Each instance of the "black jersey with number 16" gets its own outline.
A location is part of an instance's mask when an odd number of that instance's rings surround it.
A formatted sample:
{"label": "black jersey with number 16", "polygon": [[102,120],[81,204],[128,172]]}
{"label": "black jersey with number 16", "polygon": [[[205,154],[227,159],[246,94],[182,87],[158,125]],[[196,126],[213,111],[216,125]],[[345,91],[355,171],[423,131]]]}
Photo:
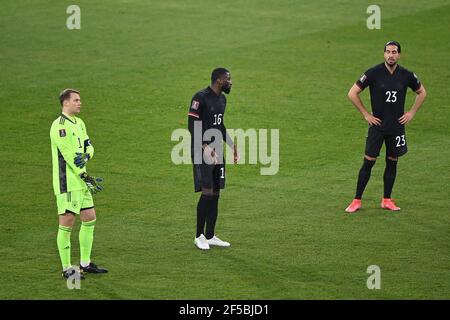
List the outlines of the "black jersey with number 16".
{"label": "black jersey with number 16", "polygon": [[414,73],[399,65],[398,64],[393,74],[391,74],[383,62],[366,71],[355,83],[363,90],[368,86],[370,87],[370,92],[372,111],[373,115],[382,121],[381,126],[376,126],[377,129],[387,133],[395,133],[403,129],[403,125],[400,124],[398,120],[404,113],[404,107],[406,94],[408,86],[415,92],[421,87],[421,83]]}
{"label": "black jersey with number 16", "polygon": [[[202,137],[207,129],[216,129],[220,130],[223,136],[221,141],[218,142],[220,143],[225,140],[225,135],[224,116],[226,105],[226,98],[224,94],[217,95],[210,87],[208,87],[196,93],[192,99],[188,115],[202,121]],[[209,140],[204,142],[209,144]]]}

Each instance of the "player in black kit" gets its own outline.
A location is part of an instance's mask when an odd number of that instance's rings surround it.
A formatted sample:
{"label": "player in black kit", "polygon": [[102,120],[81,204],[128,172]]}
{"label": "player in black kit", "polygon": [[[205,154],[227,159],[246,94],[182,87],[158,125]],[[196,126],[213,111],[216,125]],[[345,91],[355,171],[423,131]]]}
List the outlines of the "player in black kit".
{"label": "player in black kit", "polygon": [[212,71],[210,86],[196,93],[192,99],[188,115],[188,127],[191,134],[191,155],[193,162],[194,184],[195,192],[202,191],[197,207],[197,230],[194,242],[199,249],[208,250],[210,246],[229,247],[230,243],[220,240],[215,234],[215,226],[218,214],[218,204],[220,189],[225,188],[225,167],[222,140],[226,142],[233,150],[235,164],[239,158],[236,146],[227,133],[224,124],[224,116],[226,105],[226,98],[222,91],[227,94],[231,91],[232,83],[230,73],[227,69],[218,68]]}
{"label": "player in black kit", "polygon": [[[382,208],[394,211],[401,210],[391,198],[391,194],[396,176],[398,158],[407,152],[407,143],[404,126],[413,119],[417,111],[421,106],[426,96],[426,90],[414,73],[397,64],[400,57],[401,47],[397,41],[389,41],[384,48],[384,62],[366,71],[350,90],[347,96],[364,117],[369,124],[368,134],[366,140],[364,161],[359,173],[355,198],[345,211],[351,214],[361,208],[361,201],[362,195],[371,175],[371,170],[375,163],[384,141],[386,148],[386,167],[384,173],[384,194],[381,204]],[[372,114],[367,111],[358,95],[369,85],[370,91]],[[404,113],[404,106],[406,94],[408,87],[418,94],[410,111]]]}

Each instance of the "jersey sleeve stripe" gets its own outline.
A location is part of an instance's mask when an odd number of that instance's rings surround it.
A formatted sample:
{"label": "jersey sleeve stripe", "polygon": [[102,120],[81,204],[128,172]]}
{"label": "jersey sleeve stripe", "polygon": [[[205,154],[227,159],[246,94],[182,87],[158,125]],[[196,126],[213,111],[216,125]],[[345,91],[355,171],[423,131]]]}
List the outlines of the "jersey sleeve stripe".
{"label": "jersey sleeve stripe", "polygon": [[199,118],[199,115],[198,114],[193,112],[189,112],[188,115],[188,116],[192,116],[196,118]]}
{"label": "jersey sleeve stripe", "polygon": [[355,84],[362,90],[364,90],[365,89],[362,84],[358,81],[356,81]]}

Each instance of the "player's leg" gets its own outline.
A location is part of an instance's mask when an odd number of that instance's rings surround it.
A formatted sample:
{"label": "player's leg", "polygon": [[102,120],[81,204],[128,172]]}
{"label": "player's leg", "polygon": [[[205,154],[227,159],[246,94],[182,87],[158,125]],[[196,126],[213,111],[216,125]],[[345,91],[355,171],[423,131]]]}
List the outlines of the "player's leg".
{"label": "player's leg", "polygon": [[220,189],[223,189],[225,186],[225,164],[220,164],[215,166],[214,177],[213,202],[212,200],[211,210],[210,210],[206,220],[206,233],[205,235],[209,245],[212,246],[229,247],[230,243],[220,240],[215,234],[215,228],[218,215],[218,204],[220,196]]}
{"label": "player's leg", "polygon": [[383,135],[379,131],[372,127],[370,127],[368,131],[368,135],[366,141],[365,155],[363,160],[363,164],[359,171],[358,176],[356,192],[354,199],[350,204],[345,210],[346,212],[351,213],[355,212],[361,208],[361,201],[363,193],[366,187],[371,176],[372,169],[376,162],[380,150],[384,140]]}
{"label": "player's leg", "polygon": [[383,177],[384,183],[384,198],[391,198],[391,195],[395,180],[397,172],[397,169],[398,157],[392,157],[388,156],[387,158],[386,156],[386,165]]}
{"label": "player's leg", "polygon": [[381,207],[392,211],[396,211],[400,210],[400,206],[399,208],[392,199],[391,196],[396,177],[397,171],[398,158],[403,155],[407,153],[407,147],[405,133],[403,129],[399,134],[394,135],[386,137],[386,166],[383,177],[384,185],[384,194],[383,198],[381,202]]}
{"label": "player's leg", "polygon": [[72,267],[71,260],[71,234],[75,219],[74,213],[66,212],[59,215],[59,224],[57,238],[57,245],[61,262],[62,264],[63,271],[65,271]]}
{"label": "player's leg", "polygon": [[198,202],[197,207],[197,218],[196,239],[205,233],[205,225],[207,213],[209,212],[212,203],[213,189],[213,178],[212,174],[213,170],[213,166],[204,164],[198,164],[194,166],[194,173],[195,191],[197,192],[201,191],[201,195]]}
{"label": "player's leg", "polygon": [[90,262],[92,248],[94,236],[94,232],[96,220],[96,214],[94,208],[85,209],[81,210],[80,214],[81,224],[79,234],[80,256],[80,264],[83,268],[89,266]]}
{"label": "player's leg", "polygon": [[82,208],[80,211],[80,215],[81,225],[79,233],[80,255],[80,269],[88,273],[105,273],[108,271],[106,269],[100,268],[91,261],[91,255],[94,237],[94,232],[96,221],[96,213],[93,201],[92,196],[88,190],[79,191],[82,193]]}
{"label": "player's leg", "polygon": [[57,237],[57,245],[63,271],[62,272],[62,277],[67,278],[73,276],[76,272],[79,279],[85,279],[78,271],[74,269],[71,263],[71,234],[75,219],[75,215],[79,213],[79,209],[76,199],[73,199],[72,192],[68,192],[56,196],[58,213],[59,217],[58,216],[59,223]]}
{"label": "player's leg", "polygon": [[364,157],[362,168],[361,166],[358,176],[357,187],[355,198],[361,200],[362,198],[363,193],[366,187],[371,176],[371,173],[372,169],[376,162],[377,158],[366,155]]}
{"label": "player's leg", "polygon": [[386,166],[383,177],[384,185],[384,194],[383,198],[381,202],[381,208],[386,209],[393,211],[398,211],[401,209],[395,203],[391,197],[392,190],[394,185],[397,169],[398,158],[394,157],[389,157],[389,155],[386,159]]}
{"label": "player's leg", "polygon": [[207,219],[213,203],[213,189],[211,188],[202,188],[201,191],[201,195],[198,202],[197,209],[197,223],[196,238],[200,237],[200,236],[205,234],[205,227]]}
{"label": "player's leg", "polygon": [[350,204],[345,210],[346,212],[351,213],[355,212],[360,209],[362,205],[361,201],[363,193],[366,187],[371,175],[371,171],[376,162],[377,157],[371,157],[365,154],[363,164],[359,171],[358,176],[356,192],[355,196],[353,200]]}
{"label": "player's leg", "polygon": [[218,202],[220,194],[220,190],[216,189],[213,189],[213,192],[211,198],[211,205],[210,209],[207,213],[206,220],[206,229],[205,236],[207,240],[208,240],[214,237],[215,233],[215,227],[217,219],[218,213]]}
{"label": "player's leg", "polygon": [[375,164],[380,152],[382,146],[384,141],[384,135],[375,127],[371,126],[368,130],[368,134],[366,139],[365,154],[362,167],[360,169],[358,176],[357,188],[355,198],[361,200],[364,191],[366,187],[371,176],[372,169]]}
{"label": "player's leg", "polygon": [[222,240],[215,235],[215,227],[218,215],[218,203],[220,195],[220,191],[215,189],[213,197],[214,198],[211,213],[209,220],[209,222],[207,218],[207,228],[206,235],[207,241],[210,246],[229,247],[230,243]]}
{"label": "player's leg", "polygon": [[211,209],[212,204],[213,200],[213,188],[202,188],[201,191],[202,192],[197,205],[197,217],[196,236],[194,242],[197,247],[202,250],[206,250],[210,249],[206,238],[204,234],[205,232],[205,226],[208,213]]}
{"label": "player's leg", "polygon": [[212,173],[213,166],[204,164],[194,164],[194,177],[195,191],[197,192],[201,191],[201,195],[198,202],[197,207],[197,215],[196,234],[194,242],[197,247],[202,250],[208,250],[209,246],[204,235],[205,231],[206,218],[209,211],[212,205],[213,192],[213,188]]}
{"label": "player's leg", "polygon": [[214,237],[215,233],[215,227],[217,219],[218,211],[218,202],[220,193],[221,183],[221,176],[224,180],[224,163],[215,165],[212,173],[213,183],[213,191],[211,201],[211,206],[206,216],[206,231],[205,236],[208,240]]}

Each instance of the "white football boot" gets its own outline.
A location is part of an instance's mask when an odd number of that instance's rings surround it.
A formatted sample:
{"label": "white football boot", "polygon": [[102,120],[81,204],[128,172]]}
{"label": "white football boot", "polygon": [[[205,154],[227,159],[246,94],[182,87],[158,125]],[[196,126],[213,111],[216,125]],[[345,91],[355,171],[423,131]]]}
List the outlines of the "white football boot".
{"label": "white football boot", "polygon": [[220,239],[216,236],[214,236],[214,237],[208,240],[208,239],[206,240],[209,245],[212,246],[226,247],[230,247],[230,243],[222,240]]}
{"label": "white football boot", "polygon": [[194,239],[194,242],[197,247],[198,248],[202,250],[209,250],[210,248],[207,240],[203,234],[202,233],[199,237]]}

